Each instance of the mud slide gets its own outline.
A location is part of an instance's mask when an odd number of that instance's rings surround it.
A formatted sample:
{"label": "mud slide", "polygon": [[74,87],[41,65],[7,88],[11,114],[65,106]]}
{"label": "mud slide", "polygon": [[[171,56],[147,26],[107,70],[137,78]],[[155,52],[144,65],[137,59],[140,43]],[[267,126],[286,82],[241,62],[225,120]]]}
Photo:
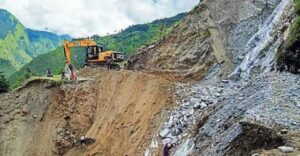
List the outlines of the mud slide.
{"label": "mud slide", "polygon": [[[48,82],[36,82],[31,84],[27,87],[13,93],[9,94],[0,95],[0,155],[93,155],[105,155],[109,156],[130,155],[141,155],[149,143],[154,134],[157,133],[160,124],[164,118],[168,109],[172,107],[172,83],[165,79],[157,76],[141,73],[137,73],[126,71],[120,72],[86,69],[80,74],[95,79],[90,81],[77,84],[60,84]],[[84,135],[88,141],[84,147],[79,145],[79,138]]]}

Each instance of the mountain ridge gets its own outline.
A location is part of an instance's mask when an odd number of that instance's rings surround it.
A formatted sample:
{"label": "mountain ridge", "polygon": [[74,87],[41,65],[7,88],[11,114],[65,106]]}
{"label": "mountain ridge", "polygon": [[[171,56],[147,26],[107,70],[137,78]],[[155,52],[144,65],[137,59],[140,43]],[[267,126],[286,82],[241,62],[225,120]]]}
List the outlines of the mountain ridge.
{"label": "mountain ridge", "polygon": [[63,35],[62,36],[54,34],[55,33],[50,32],[33,30],[25,27],[15,16],[6,10],[0,8],[0,23],[1,27],[0,34],[0,59],[1,57],[0,64],[1,64],[0,71],[4,71],[5,76],[8,77],[13,73],[18,70],[22,68],[25,64],[29,63],[33,58],[41,54],[44,54],[55,49],[60,43],[63,39],[70,39],[71,37]]}

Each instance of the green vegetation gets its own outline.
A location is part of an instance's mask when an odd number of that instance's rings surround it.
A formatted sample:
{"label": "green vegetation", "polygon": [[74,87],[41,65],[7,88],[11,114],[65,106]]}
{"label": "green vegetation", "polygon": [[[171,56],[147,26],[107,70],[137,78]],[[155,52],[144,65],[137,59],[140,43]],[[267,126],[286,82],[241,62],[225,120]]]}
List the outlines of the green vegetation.
{"label": "green vegetation", "polygon": [[0,71],[5,71],[4,74],[7,79],[10,77],[8,76],[10,76],[17,71],[13,65],[11,65],[10,61],[0,58]]}
{"label": "green vegetation", "polygon": [[296,14],[299,15],[300,15],[300,0],[294,0],[294,4],[296,4],[294,6]]}
{"label": "green vegetation", "polygon": [[183,18],[186,16],[186,12],[170,18],[168,18],[157,20],[147,24],[140,24],[132,26],[131,26],[117,34],[106,36],[104,37],[94,36],[95,41],[108,49],[123,52],[128,55],[132,55],[135,51],[143,45],[149,45],[159,40],[169,34],[172,29],[171,27],[177,23]]}
{"label": "green vegetation", "polygon": [[[61,46],[53,51],[45,54],[40,55],[34,59],[17,72],[12,75],[9,80],[10,86],[14,86],[12,87],[15,88],[21,85],[24,81],[30,77],[35,76],[41,76],[46,75],[46,71],[49,67],[50,68],[53,74],[56,75],[60,75],[64,69],[65,62],[65,58],[63,49]],[[72,63],[76,68],[77,69],[81,68],[85,62],[84,61],[86,60],[82,59],[85,57],[85,48],[73,48],[72,51]]]}
{"label": "green vegetation", "polygon": [[58,46],[60,46],[62,42],[64,39],[71,40],[73,39],[68,36],[69,35],[63,35],[59,36],[53,33],[49,32],[32,30],[30,29],[26,29],[26,33],[28,36],[30,43],[31,43],[28,49],[28,54],[33,57],[35,57],[39,55],[44,54],[51,51],[55,50]]}
{"label": "green vegetation", "polygon": [[30,62],[33,58],[41,54],[44,54],[48,52],[53,50],[60,45],[63,39],[71,39],[67,36],[59,36],[55,34],[49,32],[30,30],[32,29],[27,29],[11,14],[5,10],[0,9],[0,23],[1,27],[0,32],[0,70],[4,72],[5,77],[9,77],[15,72],[20,69],[26,64]]}
{"label": "green vegetation", "polygon": [[300,47],[300,0],[294,0],[294,7],[296,15],[296,17],[292,25],[286,44],[282,47],[281,48],[276,57],[277,57],[277,61],[278,65],[280,68],[280,70],[283,70],[284,67],[287,67],[289,72],[296,73],[300,67],[300,59],[299,55]]}
{"label": "green vegetation", "polygon": [[3,72],[0,72],[0,94],[3,93],[7,92],[9,88],[9,85],[5,77]]}
{"label": "green vegetation", "polygon": [[27,37],[24,33],[24,29],[22,25],[21,24],[17,24],[14,32],[12,33],[8,33],[6,37],[2,39],[0,39],[0,57],[1,59],[10,61],[10,64],[14,66],[16,70],[17,69],[21,69],[20,68],[31,60],[31,58],[26,52],[25,48],[22,47],[27,47],[29,46],[29,42]]}
{"label": "green vegetation", "polygon": [[287,47],[290,48],[298,42],[300,41],[300,0],[294,0],[294,7],[296,15],[296,18],[292,26],[291,31],[288,38],[288,43]]}
{"label": "green vegetation", "polygon": [[51,87],[60,86],[62,83],[61,76],[59,75],[54,75],[53,77],[49,77],[43,76],[45,77],[37,76],[32,76],[27,79],[26,78],[26,82],[24,79],[24,82],[13,88],[13,91],[18,90],[22,88],[26,88],[29,84],[36,82],[47,82],[49,86],[46,87]]}
{"label": "green vegetation", "polygon": [[[23,82],[33,76],[36,76],[34,75],[36,74],[32,73],[31,69],[27,68],[24,70],[24,73],[21,73],[23,74],[17,77],[14,78],[16,78],[14,83],[12,87],[15,88],[16,88],[22,85]],[[11,81],[11,78],[10,79]]]}
{"label": "green vegetation", "polygon": [[[133,54],[137,49],[143,45],[151,44],[155,42],[169,34],[174,26],[178,25],[181,19],[187,15],[184,13],[171,18],[157,20],[147,24],[142,24],[131,26],[126,29],[120,33],[108,36],[102,37],[95,35],[93,37],[97,43],[103,45],[108,49],[116,51],[124,52],[127,56]],[[46,74],[47,68],[50,68],[55,75],[59,75],[64,69],[65,58],[63,48],[59,47],[51,52],[44,54],[40,55],[35,58],[21,69],[10,77],[9,81],[10,85],[15,88],[21,85],[25,80],[31,76],[41,76]],[[72,64],[78,69],[82,67],[85,62],[85,48],[72,48]]]}

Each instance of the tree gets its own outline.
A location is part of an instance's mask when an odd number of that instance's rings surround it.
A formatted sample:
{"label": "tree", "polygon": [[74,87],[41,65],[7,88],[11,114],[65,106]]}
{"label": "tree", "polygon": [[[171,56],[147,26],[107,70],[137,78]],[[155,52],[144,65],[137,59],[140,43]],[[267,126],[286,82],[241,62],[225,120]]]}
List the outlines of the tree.
{"label": "tree", "polygon": [[28,79],[33,76],[35,76],[35,74],[33,74],[31,69],[28,67],[26,67],[25,72],[24,71],[23,75],[18,76],[18,77],[15,82],[13,86],[12,84],[12,88],[14,89],[22,85],[24,81]]}
{"label": "tree", "polygon": [[0,72],[0,93],[3,93],[8,92],[9,86],[8,82],[5,77],[3,72]]}

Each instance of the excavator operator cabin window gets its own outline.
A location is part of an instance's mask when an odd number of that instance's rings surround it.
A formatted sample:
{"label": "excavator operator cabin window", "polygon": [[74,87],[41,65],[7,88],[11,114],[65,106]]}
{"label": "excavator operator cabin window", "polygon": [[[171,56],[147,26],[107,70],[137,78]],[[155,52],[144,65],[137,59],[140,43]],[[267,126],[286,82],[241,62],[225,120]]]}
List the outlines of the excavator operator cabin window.
{"label": "excavator operator cabin window", "polygon": [[99,55],[98,50],[97,52],[97,47],[95,46],[91,47],[88,47],[87,50],[87,55],[88,59],[97,59]]}

